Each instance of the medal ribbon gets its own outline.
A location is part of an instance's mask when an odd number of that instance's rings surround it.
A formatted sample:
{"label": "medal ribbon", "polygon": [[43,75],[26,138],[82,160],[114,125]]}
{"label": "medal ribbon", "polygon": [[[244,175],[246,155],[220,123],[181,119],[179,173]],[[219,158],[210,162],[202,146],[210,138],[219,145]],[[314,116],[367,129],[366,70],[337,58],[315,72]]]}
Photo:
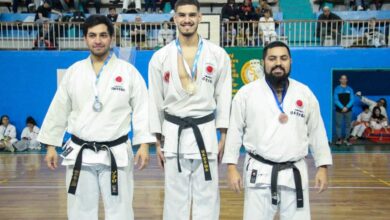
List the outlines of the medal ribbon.
{"label": "medal ribbon", "polygon": [[180,47],[180,43],[178,39],[176,39],[176,44],[178,51],[182,57],[183,62],[185,67],[185,69],[191,79],[194,80],[195,78],[196,73],[197,65],[200,55],[203,46],[203,42],[201,38],[199,37],[198,47],[194,61],[192,69],[192,71],[191,72],[188,64],[184,58],[181,46]]}
{"label": "medal ribbon", "polygon": [[[108,57],[105,59],[104,64],[98,73],[95,80],[95,83],[93,84],[95,97],[95,102],[99,102],[98,92],[97,85],[100,78],[101,74],[108,63],[112,56],[112,53],[110,53]],[[91,58],[91,63],[93,66],[93,62]]]}
{"label": "medal ribbon", "polygon": [[282,91],[282,98],[280,103],[276,93],[267,80],[266,81],[272,92],[274,96],[274,98],[279,109],[282,113],[285,113],[283,109],[283,102],[286,95],[287,89],[287,83],[285,83],[285,84]]}

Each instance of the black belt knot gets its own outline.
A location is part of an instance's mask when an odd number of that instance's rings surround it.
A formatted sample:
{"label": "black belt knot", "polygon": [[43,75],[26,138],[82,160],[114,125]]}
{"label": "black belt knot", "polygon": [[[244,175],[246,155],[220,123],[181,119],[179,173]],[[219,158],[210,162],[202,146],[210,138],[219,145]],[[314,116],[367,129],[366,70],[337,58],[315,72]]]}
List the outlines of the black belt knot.
{"label": "black belt knot", "polygon": [[205,180],[208,181],[212,180],[211,175],[208,157],[202,135],[198,126],[198,125],[206,123],[214,120],[215,117],[213,113],[200,118],[194,118],[188,117],[182,118],[172,115],[165,113],[165,119],[168,121],[177,125],[179,125],[178,132],[177,153],[177,157],[178,171],[181,172],[181,167],[179,158],[180,150],[180,139],[181,133],[183,129],[192,128],[199,150],[204,171],[205,176]]}
{"label": "black belt knot", "polygon": [[294,180],[296,189],[297,205],[298,209],[303,207],[303,195],[302,182],[300,173],[299,169],[295,166],[295,162],[286,162],[278,163],[268,160],[264,158],[259,155],[251,153],[248,153],[251,157],[260,162],[267,164],[272,165],[271,182],[271,189],[272,203],[273,205],[277,205],[278,200],[277,195],[277,187],[278,175],[279,171],[281,171],[287,169],[293,169]]}
{"label": "black belt knot", "polygon": [[116,161],[114,156],[110,148],[124,143],[128,140],[128,136],[125,135],[113,141],[103,142],[97,142],[85,141],[81,139],[74,135],[72,135],[71,138],[72,142],[76,144],[82,146],[77,156],[75,163],[71,180],[69,188],[67,193],[75,194],[81,170],[82,162],[82,153],[84,149],[88,149],[92,150],[96,152],[103,150],[107,150],[110,155],[111,169],[111,195],[118,195],[118,174]]}

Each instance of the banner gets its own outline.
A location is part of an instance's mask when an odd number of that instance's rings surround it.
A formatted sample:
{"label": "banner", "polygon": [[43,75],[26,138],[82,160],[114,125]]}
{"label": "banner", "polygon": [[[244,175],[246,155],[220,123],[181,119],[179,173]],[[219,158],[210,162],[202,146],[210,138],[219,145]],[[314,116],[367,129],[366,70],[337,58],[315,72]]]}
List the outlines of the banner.
{"label": "banner", "polygon": [[229,55],[231,60],[232,72],[233,95],[235,95],[240,88],[244,85],[255,80],[260,78],[264,76],[263,69],[263,62],[262,58],[263,52],[263,48],[259,47],[246,48],[240,47],[230,47],[225,49]]}

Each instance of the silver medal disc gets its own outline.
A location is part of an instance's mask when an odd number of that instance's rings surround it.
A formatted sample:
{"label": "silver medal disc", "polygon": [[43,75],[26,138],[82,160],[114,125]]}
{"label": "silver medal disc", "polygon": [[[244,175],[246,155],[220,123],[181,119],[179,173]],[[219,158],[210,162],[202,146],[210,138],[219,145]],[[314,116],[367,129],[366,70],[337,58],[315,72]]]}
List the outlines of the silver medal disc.
{"label": "silver medal disc", "polygon": [[103,108],[103,105],[100,101],[96,100],[95,101],[93,105],[93,110],[96,112],[101,112]]}

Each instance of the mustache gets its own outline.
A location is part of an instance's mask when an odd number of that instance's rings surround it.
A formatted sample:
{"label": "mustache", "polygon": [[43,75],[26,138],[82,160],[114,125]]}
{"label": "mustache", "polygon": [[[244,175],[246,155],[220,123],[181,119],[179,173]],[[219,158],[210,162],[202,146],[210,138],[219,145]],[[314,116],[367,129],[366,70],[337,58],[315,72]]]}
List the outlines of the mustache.
{"label": "mustache", "polygon": [[280,65],[277,65],[271,68],[271,72],[272,72],[276,69],[279,68],[283,70],[285,72],[286,72],[285,68]]}

